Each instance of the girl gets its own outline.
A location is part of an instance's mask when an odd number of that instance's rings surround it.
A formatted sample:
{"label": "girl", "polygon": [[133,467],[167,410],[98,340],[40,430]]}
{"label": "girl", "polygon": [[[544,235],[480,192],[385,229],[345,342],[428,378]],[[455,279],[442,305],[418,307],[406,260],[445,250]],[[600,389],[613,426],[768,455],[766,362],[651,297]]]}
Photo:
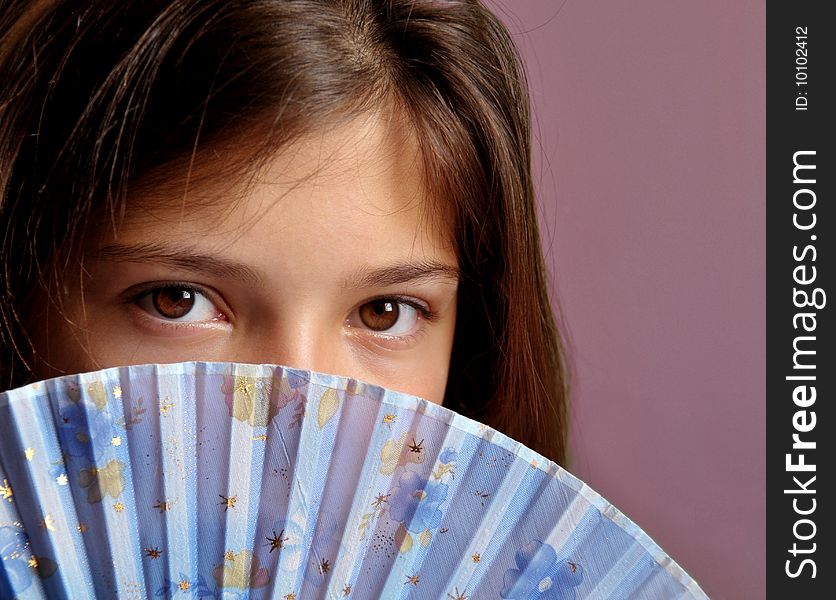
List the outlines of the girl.
{"label": "girl", "polygon": [[478,1],[388,0],[146,0],[65,2],[9,0],[0,9],[0,155],[2,390],[52,376],[116,365],[204,360],[278,363],[347,375],[425,397],[497,428],[560,463],[565,463],[566,399],[563,358],[547,292],[532,189],[528,96],[518,57],[505,29]]}

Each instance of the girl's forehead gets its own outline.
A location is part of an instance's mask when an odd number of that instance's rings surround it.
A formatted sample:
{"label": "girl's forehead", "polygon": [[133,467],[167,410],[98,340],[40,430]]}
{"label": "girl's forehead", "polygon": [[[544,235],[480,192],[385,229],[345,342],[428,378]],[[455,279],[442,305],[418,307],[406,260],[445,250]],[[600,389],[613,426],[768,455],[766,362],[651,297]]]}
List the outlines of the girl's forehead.
{"label": "girl's forehead", "polygon": [[396,113],[380,111],[321,127],[284,146],[243,184],[223,181],[193,187],[181,186],[185,193],[155,194],[147,203],[141,198],[130,204],[123,225],[101,242],[100,248],[160,244],[200,245],[208,251],[232,254],[244,262],[263,262],[263,256],[277,254],[324,267],[314,259],[329,257],[333,264],[383,262],[386,254],[396,261],[411,258],[456,265],[450,220],[435,214],[440,204],[428,195],[419,143],[411,127]]}
{"label": "girl's forehead", "polygon": [[254,179],[255,186],[308,187],[362,188],[367,181],[387,187],[375,190],[388,192],[393,196],[407,196],[403,192],[410,191],[411,202],[422,202],[426,194],[421,153],[412,127],[395,114],[388,111],[362,115],[346,122],[336,123],[314,130],[282,148],[271,161],[262,168]]}
{"label": "girl's forehead", "polygon": [[[236,209],[243,200],[277,200],[286,192],[299,189],[362,187],[364,182],[374,181],[378,184],[389,184],[390,189],[378,187],[374,191],[386,193],[389,201],[406,200],[410,204],[428,205],[429,189],[426,183],[421,152],[414,129],[400,111],[387,109],[365,113],[349,118],[335,118],[310,130],[281,147],[267,159],[241,166],[240,156],[236,156],[235,142],[215,144],[216,148],[202,149],[170,166],[164,166],[150,178],[151,183],[140,180],[136,188],[140,192],[129,199],[126,214],[129,223],[157,222],[161,219],[208,218]],[[370,193],[357,195],[356,201],[373,203],[381,198]],[[227,164],[234,164],[236,172],[230,172]],[[257,211],[264,208],[250,207]]]}

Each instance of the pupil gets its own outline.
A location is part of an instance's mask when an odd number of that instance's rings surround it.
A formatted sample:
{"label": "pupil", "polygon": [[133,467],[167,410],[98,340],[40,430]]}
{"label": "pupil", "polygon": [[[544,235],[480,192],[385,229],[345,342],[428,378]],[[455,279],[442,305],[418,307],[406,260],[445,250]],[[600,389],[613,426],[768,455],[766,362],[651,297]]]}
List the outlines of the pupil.
{"label": "pupil", "polygon": [[153,292],[152,299],[155,309],[163,316],[167,318],[174,319],[179,318],[187,314],[193,307],[195,302],[194,293],[190,290],[179,288],[161,288]]}
{"label": "pupil", "polygon": [[361,319],[368,328],[377,331],[383,331],[391,328],[397,323],[399,316],[399,309],[398,304],[390,301],[380,300],[368,303],[361,307],[360,312]]}

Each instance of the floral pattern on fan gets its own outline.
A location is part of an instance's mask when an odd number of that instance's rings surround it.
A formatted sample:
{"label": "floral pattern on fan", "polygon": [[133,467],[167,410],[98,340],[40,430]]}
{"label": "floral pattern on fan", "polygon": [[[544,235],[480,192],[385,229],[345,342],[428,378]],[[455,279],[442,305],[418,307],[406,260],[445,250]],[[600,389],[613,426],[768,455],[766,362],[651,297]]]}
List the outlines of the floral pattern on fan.
{"label": "floral pattern on fan", "polygon": [[271,379],[242,376],[225,376],[221,388],[230,416],[254,426],[267,426],[279,411],[283,409],[289,404],[304,398],[299,390],[294,388],[287,377],[275,377]]}
{"label": "floral pattern on fan", "polygon": [[16,527],[8,526],[1,526],[0,531],[0,556],[3,560],[6,576],[14,587],[23,591],[29,588],[34,574],[26,558],[28,551],[29,544],[25,534]]}
{"label": "floral pattern on fan", "polygon": [[219,588],[237,588],[243,590],[250,588],[260,588],[266,586],[269,582],[271,574],[267,569],[261,567],[258,557],[248,550],[244,549],[236,553],[229,553],[225,558],[225,564],[216,566],[213,570],[213,577]]}
{"label": "floral pattern on fan", "polygon": [[63,406],[59,409],[58,431],[65,455],[94,461],[99,458],[106,449],[106,445],[110,443],[110,435],[112,424],[109,414],[100,407],[91,403],[76,401]]}
{"label": "floral pattern on fan", "polygon": [[122,493],[125,485],[124,476],[126,464],[112,458],[104,467],[93,467],[80,469],[78,476],[79,486],[87,489],[87,502],[92,503],[101,502],[106,495],[114,499],[118,499]]}
{"label": "floral pattern on fan", "polygon": [[505,585],[500,594],[503,599],[514,600],[572,600],[576,598],[575,589],[583,579],[583,566],[566,559],[560,561],[554,548],[537,540],[533,540],[518,550],[515,556],[516,569],[509,569],[505,574]]}
{"label": "floral pattern on fan", "polygon": [[322,598],[430,598],[530,600],[573,600],[605,593],[614,598],[705,597],[697,585],[634,524],[562,468],[495,431],[421,399],[341,377],[277,366],[228,363],[183,363],[116,368],[46,381],[0,395],[0,596],[26,600],[50,597],[183,597],[243,600]]}

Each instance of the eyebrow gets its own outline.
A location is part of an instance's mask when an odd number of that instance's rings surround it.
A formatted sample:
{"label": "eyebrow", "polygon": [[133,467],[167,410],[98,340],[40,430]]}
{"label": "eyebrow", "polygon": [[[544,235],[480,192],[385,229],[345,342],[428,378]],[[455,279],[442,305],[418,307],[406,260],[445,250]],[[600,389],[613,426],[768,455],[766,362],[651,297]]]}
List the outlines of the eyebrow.
{"label": "eyebrow", "polygon": [[[113,244],[105,246],[94,254],[95,258],[117,262],[154,263],[170,268],[215,276],[221,278],[231,278],[263,286],[263,279],[259,272],[246,265],[212,254],[197,251],[193,247],[179,244],[140,243],[131,245]],[[444,279],[458,283],[461,274],[457,267],[449,264],[435,261],[419,261],[415,262],[398,263],[369,271],[360,268],[353,276],[342,281],[342,288],[383,287],[421,280]]]}
{"label": "eyebrow", "polygon": [[114,244],[105,246],[94,254],[95,258],[120,262],[133,262],[138,263],[149,262],[176,269],[211,275],[220,278],[231,278],[259,285],[263,285],[263,279],[257,271],[243,264],[228,260],[219,256],[198,251],[189,246],[179,245],[166,245],[154,243],[141,243],[130,245]]}
{"label": "eyebrow", "polygon": [[345,288],[383,287],[421,280],[444,279],[458,283],[460,276],[460,270],[455,266],[449,264],[433,261],[419,261],[394,264],[370,271],[358,270],[353,277],[349,278],[342,283]]}

